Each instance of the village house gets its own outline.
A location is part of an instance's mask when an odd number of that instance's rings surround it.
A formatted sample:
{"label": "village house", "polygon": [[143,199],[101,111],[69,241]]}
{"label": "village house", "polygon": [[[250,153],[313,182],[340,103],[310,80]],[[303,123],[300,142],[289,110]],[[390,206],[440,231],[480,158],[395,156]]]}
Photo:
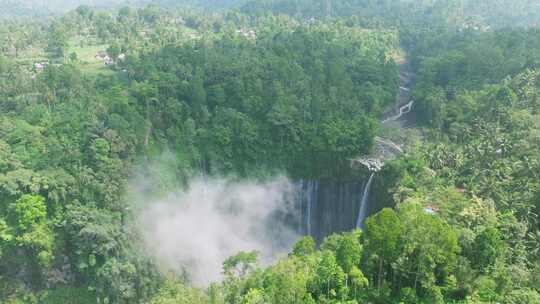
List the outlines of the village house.
{"label": "village house", "polygon": [[437,214],[439,212],[439,208],[437,206],[433,205],[432,205],[431,204],[424,207],[424,212],[425,212],[429,214]]}
{"label": "village house", "polygon": [[[112,65],[116,63],[114,59],[107,54],[107,52],[103,51],[99,51],[95,56],[95,58],[104,62],[106,66]],[[122,54],[119,54],[117,59],[120,61],[121,61],[125,60],[126,56],[124,53],[120,53]]]}
{"label": "village house", "polygon": [[255,31],[250,29],[243,28],[241,29],[236,31],[236,33],[241,35],[245,38],[250,39],[256,39],[257,35]]}
{"label": "village house", "polygon": [[114,60],[104,51],[100,51],[96,54],[95,58],[104,62],[105,64],[106,65],[110,65],[114,64]]}
{"label": "village house", "polygon": [[36,73],[39,73],[43,71],[49,64],[49,62],[45,61],[41,61],[43,62],[38,62],[34,63],[34,66],[33,66]]}

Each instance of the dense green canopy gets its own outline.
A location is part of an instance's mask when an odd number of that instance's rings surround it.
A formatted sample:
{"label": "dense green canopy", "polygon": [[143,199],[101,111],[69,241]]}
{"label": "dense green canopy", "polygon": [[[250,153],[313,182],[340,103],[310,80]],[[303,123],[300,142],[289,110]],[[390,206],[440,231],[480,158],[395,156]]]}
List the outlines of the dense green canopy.
{"label": "dense green canopy", "polygon": [[[186,8],[168,9],[155,5],[105,10],[84,6],[48,20],[0,20],[0,300],[7,303],[506,303],[540,303],[540,47],[537,3],[525,1],[495,1],[256,1],[202,1],[203,5],[235,6],[239,9],[210,13]],[[188,274],[181,276],[160,273],[160,264],[139,251],[128,181],[140,171],[158,170],[148,187],[160,194],[186,185],[193,176],[233,176],[240,179],[260,179],[283,173],[294,179],[341,179],[352,172],[349,160],[372,152],[377,135],[386,134],[378,119],[394,104],[399,88],[398,60],[407,55],[416,79],[411,95],[415,102],[411,121],[424,140],[388,164],[375,176],[370,203],[377,209],[362,229],[329,236],[319,247],[311,237],[302,238],[287,255],[270,265],[260,266],[258,252],[240,252],[223,262],[224,279],[203,289],[191,286]],[[0,3],[10,16],[19,14],[18,7]]]}

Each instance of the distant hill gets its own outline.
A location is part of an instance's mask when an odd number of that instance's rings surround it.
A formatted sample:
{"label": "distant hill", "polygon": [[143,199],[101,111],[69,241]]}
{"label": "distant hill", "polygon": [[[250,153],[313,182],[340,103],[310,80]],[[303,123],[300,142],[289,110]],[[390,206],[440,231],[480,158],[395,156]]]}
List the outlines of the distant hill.
{"label": "distant hill", "polygon": [[35,17],[62,13],[76,8],[81,5],[86,5],[98,8],[106,8],[123,6],[127,5],[132,6],[141,6],[149,4],[154,4],[167,7],[175,7],[184,5],[199,6],[206,8],[214,8],[219,9],[233,7],[245,2],[244,0],[0,0],[0,18]]}
{"label": "distant hill", "polygon": [[156,4],[164,6],[172,6],[189,5],[193,5],[200,6],[206,8],[211,8],[218,9],[236,7],[249,1],[247,0],[185,0],[181,1],[177,0],[155,0],[151,1],[147,1],[147,2]]}
{"label": "distant hill", "polygon": [[536,0],[435,0],[431,1],[411,0],[396,0],[392,1],[372,0],[249,0],[242,7],[242,11],[249,14],[255,14],[271,12],[277,14],[286,14],[301,17],[309,18],[357,16],[372,17],[392,22],[416,20],[430,23],[434,20],[446,20],[451,24],[462,25],[466,23],[476,23],[495,27],[534,26],[540,26],[540,1]]}
{"label": "distant hill", "polygon": [[94,7],[100,7],[102,8],[125,5],[133,5],[140,4],[142,0],[0,0],[0,18],[15,17],[26,17],[44,16],[61,13],[71,10],[81,5],[88,5]]}

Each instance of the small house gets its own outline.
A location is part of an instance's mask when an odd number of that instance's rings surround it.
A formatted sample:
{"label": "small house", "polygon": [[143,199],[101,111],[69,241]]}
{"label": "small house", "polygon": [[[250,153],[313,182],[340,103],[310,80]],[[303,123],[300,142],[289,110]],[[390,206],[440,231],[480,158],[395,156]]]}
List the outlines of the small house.
{"label": "small house", "polygon": [[104,51],[99,51],[95,56],[95,58],[104,62],[106,66],[107,65],[111,65],[115,63],[113,59]]}
{"label": "small house", "polygon": [[43,71],[49,64],[49,62],[45,61],[41,62],[37,62],[33,64],[35,65],[33,66],[36,73],[39,73]]}
{"label": "small house", "polygon": [[432,205],[428,205],[424,207],[424,212],[425,212],[429,214],[437,214],[439,212],[439,208],[436,206]]}
{"label": "small house", "polygon": [[108,58],[108,54],[104,51],[99,51],[95,56],[96,59],[104,60],[107,56]]}

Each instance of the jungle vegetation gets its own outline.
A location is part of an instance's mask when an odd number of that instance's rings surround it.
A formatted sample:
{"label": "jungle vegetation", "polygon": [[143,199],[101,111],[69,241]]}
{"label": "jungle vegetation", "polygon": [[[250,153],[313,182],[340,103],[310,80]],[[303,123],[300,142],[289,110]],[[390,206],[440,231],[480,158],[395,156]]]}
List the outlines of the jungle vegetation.
{"label": "jungle vegetation", "polygon": [[[233,8],[211,12],[190,7],[170,8],[153,5],[109,9],[84,6],[48,18],[24,18],[7,2],[0,1],[0,8],[13,8],[0,22],[0,302],[14,303],[344,303],[540,303],[540,38],[538,5],[532,1],[381,1],[258,0],[252,1],[202,3]],[[399,85],[398,57],[407,57],[417,78],[412,93],[415,103],[414,114],[425,139],[388,164],[377,177],[374,199],[380,210],[367,219],[364,229],[330,236],[318,247],[310,236],[300,240],[284,258],[269,266],[259,266],[256,252],[240,252],[223,263],[224,280],[203,289],[192,286],[188,278],[163,275],[152,260],[140,255],[134,246],[130,204],[125,195],[128,181],[136,169],[168,153],[174,156],[173,183],[187,184],[190,177],[202,174],[259,178],[282,172],[294,178],[337,178],[346,173],[351,158],[370,153],[380,128],[379,117],[394,103]],[[164,189],[173,182],[163,180]]]}

